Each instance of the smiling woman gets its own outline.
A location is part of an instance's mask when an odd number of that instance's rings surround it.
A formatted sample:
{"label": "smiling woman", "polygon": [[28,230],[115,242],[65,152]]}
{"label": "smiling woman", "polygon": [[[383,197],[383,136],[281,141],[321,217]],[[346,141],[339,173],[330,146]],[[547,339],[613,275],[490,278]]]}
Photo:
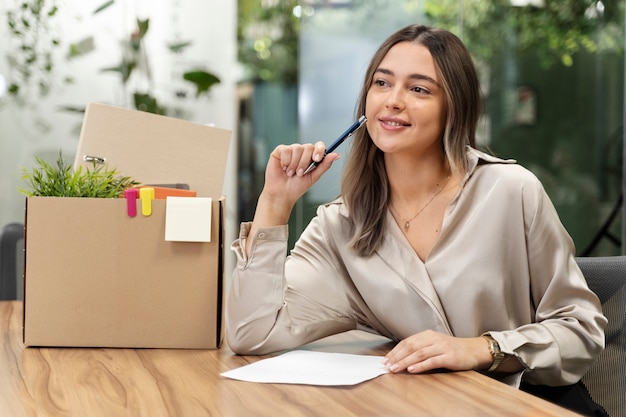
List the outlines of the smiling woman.
{"label": "smiling woman", "polygon": [[[458,189],[459,179],[452,179],[451,165],[445,162],[441,141],[446,120],[446,94],[441,85],[439,73],[428,48],[419,43],[404,41],[392,46],[375,70],[366,100],[368,127],[374,146],[384,153],[386,172],[390,178],[397,177],[398,181],[389,181],[391,198],[388,203],[396,222],[403,227],[409,241],[420,258],[426,259],[436,241],[443,219],[443,207],[447,206]],[[350,201],[352,195],[349,189],[343,194],[354,208],[361,205],[355,201]],[[416,226],[411,229],[411,222]]]}
{"label": "smiling woman", "polygon": [[[317,213],[298,239],[291,253],[287,256],[288,221],[296,201],[328,171],[340,155],[333,152],[325,155],[326,145],[322,142],[276,146],[266,166],[264,186],[258,201],[253,221],[241,224],[240,237],[231,245],[238,257],[226,310],[227,342],[236,353],[262,354],[294,347],[322,337],[363,327],[399,342],[384,358],[387,371],[418,373],[444,368],[455,371],[477,369],[518,387],[522,382],[536,386],[570,386],[583,396],[582,413],[597,408],[578,381],[603,349],[605,320],[597,297],[588,287],[574,259],[573,244],[537,177],[513,160],[498,159],[475,148],[476,128],[481,105],[478,78],[471,56],[459,38],[449,31],[411,24],[390,35],[375,52],[365,73],[355,114],[367,116],[366,129],[356,130],[342,179],[341,197],[318,207]],[[316,169],[304,174],[311,161],[319,163]],[[566,354],[559,346],[571,346]],[[564,406],[576,409],[575,401]]]}

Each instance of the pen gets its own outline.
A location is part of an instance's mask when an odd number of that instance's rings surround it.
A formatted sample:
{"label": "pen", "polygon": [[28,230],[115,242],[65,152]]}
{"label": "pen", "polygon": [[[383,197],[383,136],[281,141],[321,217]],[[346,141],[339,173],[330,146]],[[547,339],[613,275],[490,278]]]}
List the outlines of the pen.
{"label": "pen", "polygon": [[[363,115],[355,122],[336,140],[325,150],[322,159],[327,155],[335,150],[344,140],[348,138],[360,127],[367,121],[367,118]],[[305,171],[304,174],[308,173],[318,166],[321,160],[318,162],[312,161]]]}

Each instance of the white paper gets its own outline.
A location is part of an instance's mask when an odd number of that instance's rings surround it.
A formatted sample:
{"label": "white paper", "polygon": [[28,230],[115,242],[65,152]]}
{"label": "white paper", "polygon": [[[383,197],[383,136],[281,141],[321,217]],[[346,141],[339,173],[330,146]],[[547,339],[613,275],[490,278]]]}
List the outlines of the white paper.
{"label": "white paper", "polygon": [[224,372],[220,375],[230,378],[252,382],[320,385],[329,386],[354,385],[387,373],[382,363],[383,357],[379,356],[360,355],[337,353],[318,352],[301,350],[295,350],[273,358],[265,359],[256,362],[230,371]]}
{"label": "white paper", "polygon": [[168,196],[166,201],[165,240],[170,241],[197,242],[211,242],[211,218],[212,198],[186,197],[180,197]]}

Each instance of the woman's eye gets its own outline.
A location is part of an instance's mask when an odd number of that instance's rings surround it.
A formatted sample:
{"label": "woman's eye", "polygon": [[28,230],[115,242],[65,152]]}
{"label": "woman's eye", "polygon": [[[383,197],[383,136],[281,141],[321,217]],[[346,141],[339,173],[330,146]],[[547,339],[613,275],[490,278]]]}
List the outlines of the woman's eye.
{"label": "woman's eye", "polygon": [[388,85],[386,81],[379,79],[374,81],[374,85],[378,86],[379,87],[383,87],[387,85]]}
{"label": "woman's eye", "polygon": [[430,94],[430,92],[424,88],[417,86],[415,87],[413,87],[412,90],[413,91],[419,94]]}

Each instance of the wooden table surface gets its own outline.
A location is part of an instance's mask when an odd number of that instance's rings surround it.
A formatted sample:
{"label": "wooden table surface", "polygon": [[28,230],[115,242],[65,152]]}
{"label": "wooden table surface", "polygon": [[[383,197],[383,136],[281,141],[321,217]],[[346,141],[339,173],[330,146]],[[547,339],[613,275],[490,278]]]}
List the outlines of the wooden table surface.
{"label": "wooden table surface", "polygon": [[[1,301],[0,306],[0,323],[2,334],[2,350],[0,354],[0,416],[14,417],[29,416],[139,417],[254,416],[338,416],[453,416],[564,417],[577,415],[473,371],[432,373],[421,375],[387,374],[355,386],[337,387],[322,387],[301,385],[252,383],[222,378],[219,373],[262,359],[258,357],[234,355],[227,347],[217,350],[125,349],[87,348],[24,348],[22,341],[22,303],[18,301]],[[311,344],[306,348],[322,351],[363,354],[385,354],[392,345],[385,339],[356,331],[327,338]]]}

